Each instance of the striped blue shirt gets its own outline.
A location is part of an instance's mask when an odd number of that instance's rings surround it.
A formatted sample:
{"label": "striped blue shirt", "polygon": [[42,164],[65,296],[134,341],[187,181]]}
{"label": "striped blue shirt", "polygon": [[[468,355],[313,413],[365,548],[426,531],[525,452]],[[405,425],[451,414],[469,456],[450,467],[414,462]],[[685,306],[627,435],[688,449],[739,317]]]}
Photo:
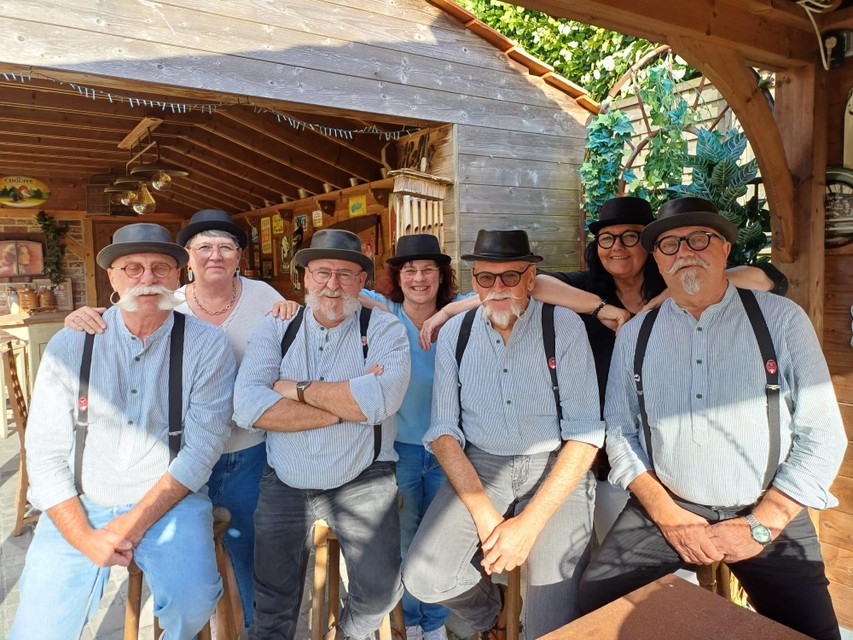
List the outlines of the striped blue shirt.
{"label": "striped blue shirt", "polygon": [[[251,428],[264,412],[282,399],[271,387],[280,379],[296,381],[311,380],[334,382],[349,380],[351,393],[367,419],[363,422],[348,421],[322,428],[295,432],[267,432],[267,455],[280,480],[291,487],[322,490],[338,487],[355,478],[372,463],[374,455],[373,424],[382,422],[382,448],[378,460],[392,461],[397,459],[393,446],[396,433],[394,417],[402,402],[409,379],[409,347],[404,327],[393,314],[373,310],[367,333],[368,357],[365,363],[357,311],[336,327],[328,329],[316,321],[310,308],[306,308],[302,324],[284,359],[281,355],[281,341],[289,323],[270,317],[260,323],[251,338],[239,370],[234,390],[234,420],[240,427]],[[364,375],[365,369],[374,363],[384,365],[382,376]]]}
{"label": "striped blue shirt", "polygon": [[[224,333],[212,325],[187,316],[183,368],[183,446],[171,465],[168,444],[168,368],[173,314],[143,343],[127,329],[119,310],[113,306],[103,316],[108,329],[94,339],[89,394],[89,427],[83,456],[82,485],[87,498],[104,507],[137,503],[167,471],[192,492],[204,487],[230,433],[231,394],[236,368],[233,352]],[[85,333],[65,328],[51,339],[42,358],[32,397],[26,439],[31,502],[43,511],[77,495],[74,480],[74,433],[80,373]]]}
{"label": "striped blue shirt", "polygon": [[[643,368],[644,393],[652,437],[654,471],[670,490],[688,501],[710,506],[727,507],[752,504],[760,498],[765,469],[768,463],[769,441],[763,360],[751,325],[735,288],[730,284],[722,300],[706,309],[698,321],[670,299],[663,303],[649,340]],[[778,469],[772,485],[801,504],[821,510],[838,504],[829,491],[846,449],[846,437],[828,369],[812,326],[803,310],[790,300],[769,293],[755,292],[776,350],[781,388],[780,427],[781,449]],[[606,397],[607,449],[612,469],[608,480],[624,488],[649,467],[633,378],[633,360],[638,333],[644,313],[622,327],[614,351]]]}
{"label": "striped blue shirt", "polygon": [[[558,423],[555,399],[544,349],[542,330],[542,304],[532,298],[527,308],[514,324],[507,343],[482,315],[482,306],[477,311],[460,368],[456,363],[456,344],[464,314],[460,314],[449,321],[440,332],[437,347],[431,426],[423,440],[425,447],[442,435],[451,435],[464,447],[469,442],[488,453],[505,456],[533,454],[556,450],[564,440],[575,440],[602,447],[605,426],[600,418],[597,383],[593,360],[583,323],[573,311],[560,307],[555,308],[555,355],[563,421]],[[463,431],[458,426],[460,411],[457,381],[461,382],[461,410]]]}

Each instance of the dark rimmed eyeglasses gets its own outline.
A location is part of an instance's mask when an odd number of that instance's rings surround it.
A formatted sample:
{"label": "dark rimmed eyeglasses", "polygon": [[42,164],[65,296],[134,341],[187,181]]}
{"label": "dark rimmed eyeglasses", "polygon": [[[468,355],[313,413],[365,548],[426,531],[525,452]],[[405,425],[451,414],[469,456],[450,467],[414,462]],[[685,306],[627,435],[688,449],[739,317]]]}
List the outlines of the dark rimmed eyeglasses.
{"label": "dark rimmed eyeglasses", "polygon": [[678,252],[682,242],[686,242],[689,248],[694,251],[699,252],[705,250],[710,244],[712,238],[719,238],[722,242],[723,238],[715,233],[696,230],[682,237],[672,235],[663,237],[655,242],[654,247],[664,255],[673,255]]}
{"label": "dark rimmed eyeglasses", "polygon": [[616,240],[619,239],[624,247],[632,247],[638,244],[640,240],[640,233],[636,231],[631,230],[618,234],[614,234],[607,232],[601,233],[596,236],[596,240],[599,247],[606,249],[612,248],[615,244]]}
{"label": "dark rimmed eyeglasses", "polygon": [[522,276],[532,265],[531,263],[528,267],[521,271],[510,270],[499,273],[494,273],[486,271],[482,271],[477,273],[471,273],[479,285],[485,288],[491,288],[499,277],[504,286],[512,287],[518,284]]}
{"label": "dark rimmed eyeglasses", "polygon": [[[122,267],[115,267],[115,269],[123,271],[128,278],[135,279],[141,278],[147,267],[141,263],[131,262]],[[162,278],[167,277],[173,270],[178,269],[178,267],[163,263],[158,263],[151,264],[149,268],[155,277]]]}

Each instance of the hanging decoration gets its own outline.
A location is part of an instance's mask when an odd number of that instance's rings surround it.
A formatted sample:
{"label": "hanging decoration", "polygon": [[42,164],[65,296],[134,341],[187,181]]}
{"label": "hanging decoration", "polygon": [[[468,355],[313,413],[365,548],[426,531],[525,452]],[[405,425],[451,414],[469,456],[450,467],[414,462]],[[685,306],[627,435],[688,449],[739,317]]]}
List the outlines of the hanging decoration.
{"label": "hanging decoration", "polygon": [[374,135],[387,141],[396,140],[421,130],[419,127],[404,126],[394,131],[383,131],[374,125],[356,129],[347,129],[304,121],[272,108],[255,105],[249,99],[238,100],[233,103],[220,102],[212,103],[182,103],[169,100],[160,100],[124,95],[61,80],[30,69],[25,72],[0,72],[3,79],[7,82],[16,82],[25,83],[34,80],[46,80],[64,86],[70,87],[83,97],[90,100],[105,99],[112,103],[126,103],[133,107],[157,108],[177,114],[196,112],[212,114],[220,109],[235,106],[253,106],[256,113],[268,113],[274,115],[278,123],[284,123],[297,130],[309,130],[330,137],[352,140],[355,135]]}

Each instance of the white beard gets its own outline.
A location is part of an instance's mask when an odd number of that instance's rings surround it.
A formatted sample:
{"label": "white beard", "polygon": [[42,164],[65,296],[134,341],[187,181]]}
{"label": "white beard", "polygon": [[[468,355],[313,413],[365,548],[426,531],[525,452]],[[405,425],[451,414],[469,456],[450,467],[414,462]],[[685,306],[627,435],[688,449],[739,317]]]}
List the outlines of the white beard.
{"label": "white beard", "polygon": [[[342,320],[356,311],[359,303],[357,297],[349,296],[345,294],[340,290],[333,290],[326,288],[318,291],[306,293],[305,298],[306,305],[316,314],[321,316],[330,322],[335,323]],[[335,298],[342,298],[344,302],[340,312],[335,309]]]}
{"label": "white beard", "polygon": [[[678,276],[685,293],[692,296],[698,294],[701,288],[701,283],[694,270],[686,270]],[[682,268],[688,266],[697,266],[707,271],[711,265],[695,255],[688,257],[680,258],[671,266],[667,272],[668,275],[672,275]]]}
{"label": "white beard", "polygon": [[[508,292],[500,293],[490,292],[483,301],[483,316],[489,320],[495,326],[502,329],[510,327],[515,320],[519,318],[522,312],[522,308],[517,298]],[[492,300],[503,300],[505,299],[512,299],[513,301],[509,310],[503,311],[496,311],[492,309],[485,303]]]}

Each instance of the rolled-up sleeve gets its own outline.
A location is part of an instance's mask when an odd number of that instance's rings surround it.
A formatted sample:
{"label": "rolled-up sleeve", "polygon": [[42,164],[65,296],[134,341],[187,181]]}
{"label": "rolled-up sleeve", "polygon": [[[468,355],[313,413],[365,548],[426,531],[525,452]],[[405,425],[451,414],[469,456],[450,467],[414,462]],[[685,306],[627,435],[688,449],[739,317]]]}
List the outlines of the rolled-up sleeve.
{"label": "rolled-up sleeve", "polygon": [[828,491],[837,474],[847,446],[847,438],[827,365],[812,327],[804,311],[798,307],[792,307],[791,317],[785,324],[785,344],[776,350],[790,360],[790,366],[784,367],[789,395],[786,399],[791,407],[793,437],[790,452],[778,469],[772,484],[789,497],[810,508],[823,509],[837,506],[838,500]]}
{"label": "rolled-up sleeve", "polygon": [[623,327],[617,337],[610,366],[604,413],[606,425],[606,449],[611,468],[608,478],[609,482],[626,489],[631,482],[644,472],[651,470],[649,459],[641,444],[640,432],[639,407],[633,379],[633,357],[638,325],[635,320]]}
{"label": "rolled-up sleeve", "polygon": [[204,327],[204,331],[200,332],[187,346],[190,350],[204,345],[203,354],[193,372],[194,376],[189,390],[184,390],[185,405],[183,446],[169,467],[169,473],[179,482],[194,492],[202,488],[207,482],[213,467],[220,458],[231,429],[230,417],[232,413],[232,392],[236,371],[236,358],[224,332],[214,328]]}
{"label": "rolled-up sleeve", "polygon": [[252,334],[237,374],[234,390],[234,421],[240,428],[251,429],[264,412],[281,400],[282,396],[272,389],[275,382],[279,380],[282,360],[281,351],[281,342],[288,323],[269,316],[261,322]]}
{"label": "rolled-up sleeve", "polygon": [[429,428],[422,441],[427,450],[432,454],[431,443],[444,435],[450,435],[459,442],[460,446],[464,449],[466,442],[464,434],[459,427],[459,418],[461,409],[459,403],[459,375],[455,355],[455,350],[461,323],[464,314],[460,314],[444,326],[439,335],[436,345],[435,371],[433,385],[432,408]]}
{"label": "rolled-up sleeve", "polygon": [[69,464],[74,444],[74,413],[76,389],[76,373],[70,363],[78,361],[77,367],[79,371],[79,355],[75,356],[70,330],[65,329],[54,337],[48,344],[42,357],[29,408],[28,423],[26,432],[27,468],[29,476],[29,498],[35,507],[44,511],[66,500],[77,496],[73,474]]}
{"label": "rolled-up sleeve", "polygon": [[379,375],[363,375],[350,379],[349,384],[351,394],[366,418],[365,424],[378,424],[398,411],[403,401],[410,377],[410,357],[409,344],[403,324],[393,315],[375,310],[373,316],[379,314],[383,321],[372,321],[369,326],[367,338],[369,346],[366,369],[375,364],[383,366],[383,373]]}

